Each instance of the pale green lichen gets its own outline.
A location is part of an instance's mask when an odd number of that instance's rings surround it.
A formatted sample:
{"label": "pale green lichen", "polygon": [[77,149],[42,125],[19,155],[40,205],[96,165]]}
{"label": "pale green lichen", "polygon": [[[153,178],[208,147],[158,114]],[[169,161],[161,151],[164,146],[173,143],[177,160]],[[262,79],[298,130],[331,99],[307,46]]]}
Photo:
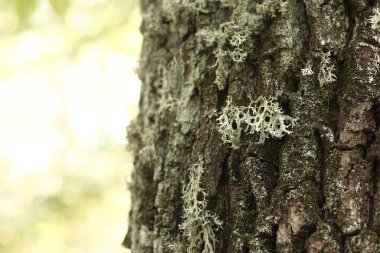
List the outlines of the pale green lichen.
{"label": "pale green lichen", "polygon": [[233,51],[229,51],[229,54],[232,60],[235,62],[239,63],[244,62],[245,59],[247,55],[247,51],[246,53],[243,49],[239,48],[235,48]]}
{"label": "pale green lichen", "polygon": [[210,47],[215,43],[216,43],[219,37],[220,33],[220,31],[218,30],[211,30],[207,27],[200,30],[196,33],[196,35],[199,39],[200,41],[204,41],[206,46],[209,47]]}
{"label": "pale green lichen", "polygon": [[257,13],[262,15],[265,16],[272,17],[272,18],[277,16],[278,13],[282,14],[286,14],[288,10],[288,1],[280,0],[266,0],[261,3],[256,5],[256,9]]}
{"label": "pale green lichen", "polygon": [[320,58],[318,77],[318,78],[320,86],[321,87],[327,84],[333,83],[336,79],[337,78],[335,74],[334,75],[335,67],[331,61],[331,53],[330,51],[324,52],[320,50],[320,51],[314,53],[314,55]]}
{"label": "pale green lichen", "polygon": [[259,139],[257,143],[260,144],[264,143],[265,139],[271,137],[280,138],[287,134],[291,133],[291,129],[297,120],[284,114],[274,97],[267,98],[260,96],[257,100],[253,101],[252,100],[248,106],[238,106],[232,105],[231,98],[228,98],[226,106],[222,110],[221,115],[217,118],[218,130],[222,136],[222,142],[231,144],[231,147],[235,149],[239,148],[240,137],[243,131],[249,134],[259,134]]}
{"label": "pale green lichen", "polygon": [[222,110],[221,115],[217,118],[218,130],[222,137],[222,142],[231,144],[232,148],[237,149],[239,148],[239,144],[241,135],[243,129],[242,127],[246,118],[246,108],[233,105],[230,97],[228,97],[226,106]]}
{"label": "pale green lichen", "polygon": [[177,242],[173,243],[168,245],[169,250],[170,250],[174,253],[182,253],[184,252],[183,247],[183,245],[181,243]]}
{"label": "pale green lichen", "polygon": [[228,74],[228,65],[231,59],[235,63],[240,63],[244,62],[247,56],[247,51],[243,48],[243,44],[245,43],[252,32],[252,27],[250,27],[250,22],[254,22],[250,19],[248,14],[244,14],[236,21],[232,21],[226,22],[220,25],[219,29],[215,30],[211,30],[207,28],[201,30],[196,34],[200,40],[205,42],[206,46],[211,46],[216,42],[216,49],[213,51],[216,58],[215,68],[216,67],[215,73],[216,75],[214,82],[221,91],[225,88],[226,81]]}
{"label": "pale green lichen", "polygon": [[173,96],[171,86],[170,88],[170,84],[174,83],[172,81],[171,73],[173,72],[173,67],[172,63],[168,66],[170,66],[169,71],[166,67],[160,66],[159,65],[159,70],[162,74],[162,79],[160,80],[160,84],[161,88],[159,89],[158,90],[158,97],[157,102],[158,108],[158,112],[161,113],[165,111],[172,111],[176,104],[176,102]]}
{"label": "pale green lichen", "polygon": [[215,74],[215,78],[214,82],[220,90],[223,90],[225,87],[226,80],[228,76],[228,67],[226,61],[227,61],[226,58],[225,58],[228,53],[227,51],[224,51],[221,49],[214,51],[216,59],[215,67],[216,66]]}
{"label": "pale green lichen", "polygon": [[225,7],[235,7],[237,2],[235,1],[237,0],[220,0],[221,4]]}
{"label": "pale green lichen", "polygon": [[207,8],[208,0],[188,0],[184,1],[187,6],[195,11],[202,12],[208,12]]}
{"label": "pale green lichen", "polygon": [[302,75],[305,76],[309,76],[314,74],[314,71],[312,69],[311,62],[309,61],[307,61],[304,68],[302,69],[301,70]]}
{"label": "pale green lichen", "polygon": [[[244,62],[244,61],[248,53],[241,48],[242,44],[247,40],[250,33],[248,27],[238,23],[234,22],[227,22],[220,25],[220,36],[218,42],[218,46],[215,53],[217,59],[216,64],[217,67],[216,72],[216,77],[215,82],[220,90],[224,89],[226,81],[228,74],[228,67],[224,58],[227,55],[229,55],[233,62],[238,63]],[[228,41],[233,48],[233,50],[225,49],[224,48]]]}
{"label": "pale green lichen", "polygon": [[221,228],[222,223],[217,216],[206,209],[207,205],[206,199],[207,195],[201,184],[201,179],[204,172],[202,157],[198,162],[194,164],[190,167],[190,173],[189,182],[183,189],[184,212],[183,217],[183,222],[180,226],[180,229],[183,230],[183,234],[187,239],[189,243],[187,250],[188,253],[196,253],[200,252],[205,253],[215,253],[215,248],[216,238],[215,231]]}
{"label": "pale green lichen", "polygon": [[169,13],[174,14],[176,13],[183,8],[190,10],[191,12],[200,13],[208,13],[208,0],[164,0],[163,5],[165,10]]}
{"label": "pale green lichen", "polygon": [[380,10],[376,8],[372,11],[374,11],[374,13],[368,20],[368,22],[373,30],[377,29],[379,27],[380,19]]}
{"label": "pale green lichen", "polygon": [[251,113],[256,113],[256,115],[252,115],[252,118],[246,124],[250,134],[259,133],[259,143],[263,143],[265,139],[270,137],[280,138],[287,134],[291,134],[290,127],[291,129],[297,120],[293,118],[284,114],[278,103],[276,102],[274,97],[267,98],[260,96],[256,101],[252,101],[249,107],[254,108],[247,111]]}

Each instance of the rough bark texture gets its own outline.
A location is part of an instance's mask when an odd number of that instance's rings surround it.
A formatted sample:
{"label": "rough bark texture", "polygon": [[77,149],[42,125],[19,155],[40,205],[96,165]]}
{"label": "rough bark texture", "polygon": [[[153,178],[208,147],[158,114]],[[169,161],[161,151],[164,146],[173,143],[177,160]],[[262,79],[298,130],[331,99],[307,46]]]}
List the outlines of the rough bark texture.
{"label": "rough bark texture", "polygon": [[[379,77],[380,27],[371,27],[369,20],[380,3],[374,0],[323,0],[236,1],[176,1],[142,0],[144,44],[139,72],[142,83],[139,117],[129,131],[129,141],[136,154],[132,184],[133,204],[130,219],[130,228],[124,244],[137,253],[186,252],[188,241],[179,226],[183,221],[183,188],[189,181],[189,168],[202,156],[205,171],[202,177],[203,188],[207,194],[207,209],[216,214],[223,223],[221,230],[216,231],[217,241],[215,248],[216,253],[297,252],[379,252],[380,214],[380,113],[379,108],[380,82]],[[286,114],[298,119],[292,133],[280,139],[268,138],[264,144],[256,144],[257,136],[243,133],[237,150],[222,142],[216,120],[229,95],[236,105],[248,105],[251,98],[275,96]],[[196,34],[204,29],[216,31],[226,22],[239,20],[243,14],[252,15],[257,19],[257,26],[251,26],[248,39],[241,48],[248,54],[242,63],[227,59],[226,87],[220,91],[215,83],[217,42],[207,44]],[[323,59],[326,55],[335,80],[323,84]],[[300,71],[309,63],[314,74],[304,74]],[[264,12],[257,7],[270,2]],[[281,9],[281,3],[286,3],[286,11]],[[232,46],[227,43],[223,46],[226,50]]]}

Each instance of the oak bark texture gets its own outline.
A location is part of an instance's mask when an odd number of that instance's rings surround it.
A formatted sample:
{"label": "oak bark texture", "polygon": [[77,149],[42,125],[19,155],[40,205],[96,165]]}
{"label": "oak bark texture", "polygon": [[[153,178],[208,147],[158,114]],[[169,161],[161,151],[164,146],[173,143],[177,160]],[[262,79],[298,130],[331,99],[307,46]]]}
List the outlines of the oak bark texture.
{"label": "oak bark texture", "polygon": [[[142,81],[139,117],[129,131],[129,141],[135,152],[135,165],[131,186],[133,206],[130,215],[129,231],[124,243],[135,253],[156,253],[177,252],[169,245],[183,245],[181,252],[186,252],[187,241],[179,227],[182,221],[182,186],[188,182],[188,168],[203,156],[204,164],[203,184],[208,196],[208,210],[215,212],[223,222],[223,229],[217,232],[218,242],[215,249],[216,253],[297,252],[380,252],[379,240],[380,226],[380,115],[379,106],[380,84],[377,58],[380,53],[380,29],[371,29],[368,20],[380,3],[373,0],[292,0],[288,1],[288,13],[263,18],[262,27],[250,36],[246,46],[248,55],[243,63],[230,63],[225,90],[219,90],[215,83],[215,47],[208,47],[197,38],[196,33],[203,28],[218,29],[219,25],[232,20],[238,7],[245,1],[237,1],[237,7],[225,7],[217,1],[207,1],[208,13],[189,11],[185,7],[172,15],[160,0],[142,0],[143,23],[141,28],[144,38],[139,74]],[[249,97],[256,98],[261,95],[266,96],[275,95],[287,115],[298,118],[292,134],[279,139],[268,138],[263,145],[256,144],[255,136],[243,134],[239,149],[235,150],[223,143],[217,129],[216,118],[229,95],[237,105],[248,105]],[[330,52],[336,81],[321,86],[318,79],[319,52]],[[313,67],[314,75],[304,76],[300,72],[308,60]],[[244,12],[255,13],[256,4],[263,1],[247,1]]]}

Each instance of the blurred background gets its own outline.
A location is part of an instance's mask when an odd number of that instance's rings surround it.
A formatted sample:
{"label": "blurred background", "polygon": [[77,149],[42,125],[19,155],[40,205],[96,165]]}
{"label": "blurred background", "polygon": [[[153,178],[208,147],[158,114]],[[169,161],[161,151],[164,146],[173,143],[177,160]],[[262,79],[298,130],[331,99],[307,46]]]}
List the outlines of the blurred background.
{"label": "blurred background", "polygon": [[140,52],[141,38],[138,30],[141,19],[137,0],[0,0],[0,253],[36,253],[129,252],[121,246],[127,227],[127,217],[130,201],[126,183],[129,179],[132,166],[132,157],[125,149],[125,129],[131,119],[136,116],[140,85],[134,72]]}

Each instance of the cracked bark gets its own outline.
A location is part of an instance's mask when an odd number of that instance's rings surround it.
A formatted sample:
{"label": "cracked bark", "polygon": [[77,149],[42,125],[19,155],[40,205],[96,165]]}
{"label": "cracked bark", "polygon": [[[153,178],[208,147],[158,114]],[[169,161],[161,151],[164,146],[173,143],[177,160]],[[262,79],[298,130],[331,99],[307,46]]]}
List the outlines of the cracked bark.
{"label": "cracked bark", "polygon": [[[204,161],[205,170],[202,181],[208,196],[208,209],[216,213],[223,221],[223,228],[219,233],[215,253],[282,252],[380,252],[379,238],[380,228],[380,117],[379,102],[380,96],[379,64],[380,46],[378,36],[379,30],[372,30],[367,20],[380,5],[379,1],[350,0],[312,1],[289,0],[289,13],[265,18],[259,32],[253,33],[244,47],[248,54],[244,63],[230,64],[226,88],[220,92],[214,83],[215,73],[214,47],[207,47],[194,35],[203,28],[215,29],[239,14],[232,8],[225,8],[217,1],[208,1],[208,14],[183,9],[173,15],[166,10],[161,0],[142,0],[143,23],[141,28],[144,38],[139,74],[142,82],[139,116],[129,133],[129,141],[135,152],[135,167],[131,184],[133,200],[129,229],[124,245],[139,253],[186,252],[187,239],[183,237],[179,225],[182,221],[182,186],[188,182],[188,168],[202,156]],[[217,128],[215,111],[219,113],[229,95],[237,105],[246,105],[251,97],[275,95],[287,114],[299,119],[291,135],[278,139],[267,139],[264,145],[257,145],[255,136],[243,134],[239,150],[233,150],[223,142]],[[318,65],[320,60],[314,53],[331,51],[331,61],[335,69],[336,81],[321,87],[318,81]],[[303,77],[300,72],[308,60],[312,63],[315,75]],[[250,1],[244,11],[255,14],[256,1]],[[177,252],[172,248],[177,245]]]}

